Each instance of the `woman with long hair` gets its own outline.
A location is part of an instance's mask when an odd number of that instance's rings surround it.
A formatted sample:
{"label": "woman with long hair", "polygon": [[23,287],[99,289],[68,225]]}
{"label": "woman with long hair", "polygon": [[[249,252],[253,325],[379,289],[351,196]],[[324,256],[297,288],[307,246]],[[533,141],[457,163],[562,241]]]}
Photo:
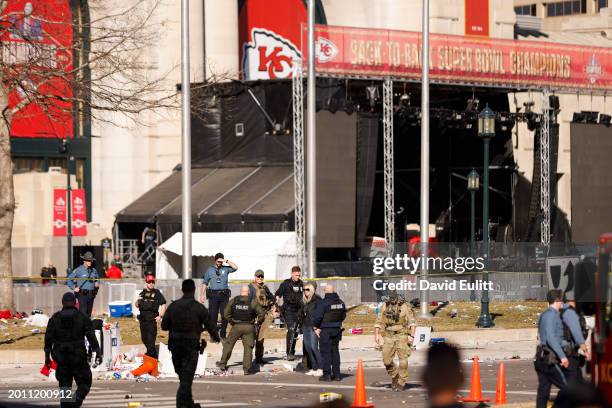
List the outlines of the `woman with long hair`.
{"label": "woman with long hair", "polygon": [[318,338],[313,329],[313,317],[317,304],[322,299],[315,291],[315,287],[310,282],[304,285],[302,313],[303,319],[302,329],[303,331],[303,339],[304,351],[308,354],[309,360],[311,363],[311,370],[306,373],[306,375],[317,376],[322,376],[322,371],[321,367],[322,361],[318,343]]}

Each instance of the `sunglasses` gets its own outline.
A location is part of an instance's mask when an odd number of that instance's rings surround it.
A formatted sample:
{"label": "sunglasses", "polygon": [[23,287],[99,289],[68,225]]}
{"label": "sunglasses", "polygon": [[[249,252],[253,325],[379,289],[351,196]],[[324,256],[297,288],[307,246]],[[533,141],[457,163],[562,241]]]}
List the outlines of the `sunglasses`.
{"label": "sunglasses", "polygon": [[256,275],[256,278],[264,278],[264,275]]}
{"label": "sunglasses", "polygon": [[304,289],[305,292],[309,292],[311,290],[309,289]]}

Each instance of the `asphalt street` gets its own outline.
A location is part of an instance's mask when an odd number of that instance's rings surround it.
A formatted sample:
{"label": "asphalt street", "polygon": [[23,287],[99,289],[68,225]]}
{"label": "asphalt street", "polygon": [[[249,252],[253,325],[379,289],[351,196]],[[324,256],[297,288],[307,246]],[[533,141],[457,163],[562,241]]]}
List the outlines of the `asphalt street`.
{"label": "asphalt street", "polygon": [[[194,379],[194,399],[204,407],[229,407],[248,406],[289,407],[308,406],[318,401],[320,394],[326,392],[341,393],[345,398],[352,402],[356,374],[352,370],[347,372],[341,382],[321,383],[318,379],[298,373],[280,373],[276,374],[262,373],[246,377],[242,375],[216,376],[207,376]],[[171,408],[175,406],[175,394],[177,387],[177,380],[168,378],[150,382],[137,382],[133,380],[101,381],[95,380],[92,389],[83,407],[100,408],[128,407],[128,402],[139,402],[144,407]],[[426,393],[420,382],[420,366],[410,366],[410,383],[403,392],[393,392],[389,389],[390,381],[384,369],[376,368],[366,368],[365,373],[368,399],[375,403],[376,407],[395,407],[403,405],[413,407],[427,407]],[[530,402],[535,401],[536,378],[531,361],[511,360],[506,362],[507,403]],[[0,387],[0,407],[50,407],[59,405],[56,400],[7,400],[10,389],[45,388],[49,389],[49,382],[38,384],[5,384]],[[480,366],[482,387],[484,397],[494,400],[498,366],[499,362],[482,362]],[[465,363],[466,381],[463,393],[468,395],[471,372],[471,364]]]}

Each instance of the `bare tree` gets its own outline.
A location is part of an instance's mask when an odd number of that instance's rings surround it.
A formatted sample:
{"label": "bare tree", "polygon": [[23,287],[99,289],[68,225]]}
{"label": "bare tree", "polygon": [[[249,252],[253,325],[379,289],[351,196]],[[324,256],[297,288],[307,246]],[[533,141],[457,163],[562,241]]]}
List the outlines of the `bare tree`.
{"label": "bare tree", "polygon": [[[0,110],[2,114],[0,126],[0,309],[13,309],[11,242],[15,205],[10,137],[13,120],[33,107],[43,112],[54,123],[72,132],[72,119],[81,124],[89,119],[124,125],[126,118],[138,124],[144,122],[142,113],[177,108],[176,89],[168,83],[167,74],[152,76],[151,62],[147,61],[146,49],[152,47],[164,29],[157,13],[161,0],[128,0],[123,2],[103,0],[75,1],[81,7],[73,11],[71,20],[65,21],[59,13],[33,14],[31,4],[20,11],[11,10],[9,0],[0,0]],[[62,41],[61,31],[72,30],[72,40],[67,44]],[[48,2],[51,7],[60,2]]]}

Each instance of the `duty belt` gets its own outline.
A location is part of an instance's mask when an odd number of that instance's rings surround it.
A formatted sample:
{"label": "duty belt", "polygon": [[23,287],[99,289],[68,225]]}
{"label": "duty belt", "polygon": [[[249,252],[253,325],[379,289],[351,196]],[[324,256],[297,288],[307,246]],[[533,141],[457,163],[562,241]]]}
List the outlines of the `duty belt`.
{"label": "duty belt", "polygon": [[404,331],[405,331],[405,327],[396,325],[394,325],[386,328],[384,329],[388,332],[394,333],[398,333]]}

